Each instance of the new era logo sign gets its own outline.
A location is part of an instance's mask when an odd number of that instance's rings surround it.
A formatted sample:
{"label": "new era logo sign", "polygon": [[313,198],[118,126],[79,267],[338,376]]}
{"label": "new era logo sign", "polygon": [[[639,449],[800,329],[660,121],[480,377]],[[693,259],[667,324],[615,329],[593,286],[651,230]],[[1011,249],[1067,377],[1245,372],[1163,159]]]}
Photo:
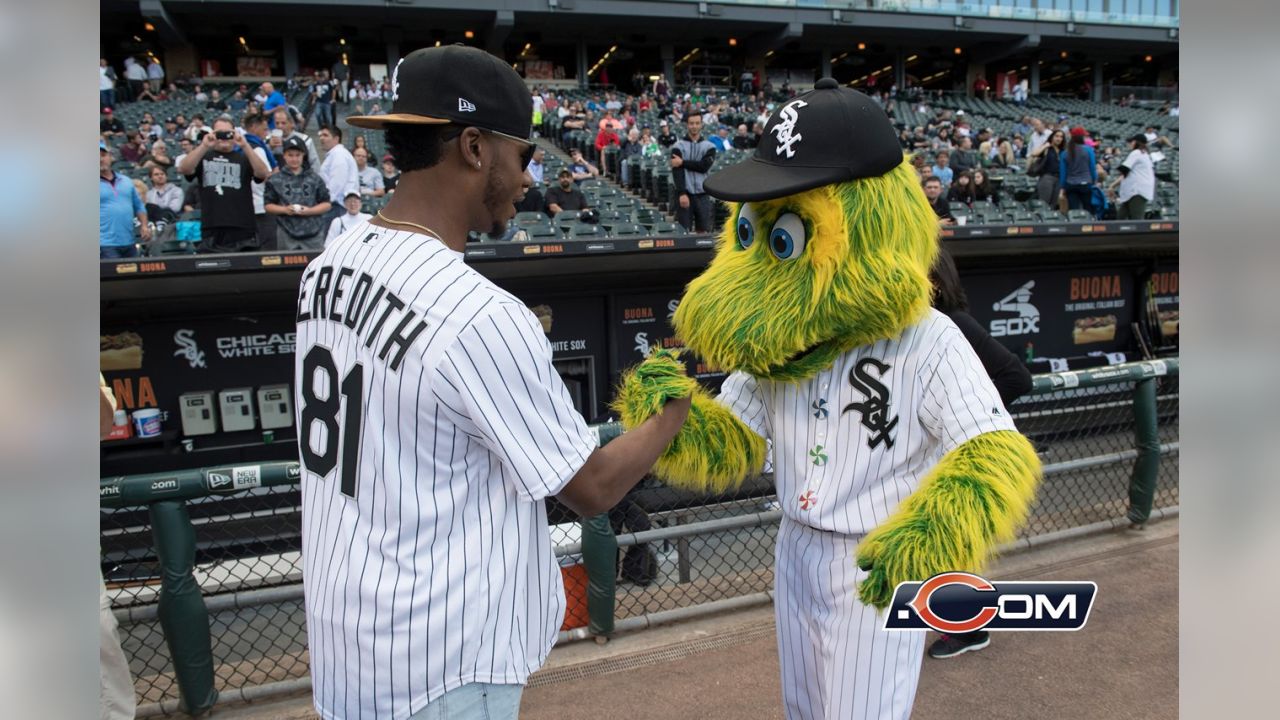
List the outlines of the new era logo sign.
{"label": "new era logo sign", "polygon": [[471,102],[463,98],[458,98],[458,112],[473,112],[476,110],[476,106]]}

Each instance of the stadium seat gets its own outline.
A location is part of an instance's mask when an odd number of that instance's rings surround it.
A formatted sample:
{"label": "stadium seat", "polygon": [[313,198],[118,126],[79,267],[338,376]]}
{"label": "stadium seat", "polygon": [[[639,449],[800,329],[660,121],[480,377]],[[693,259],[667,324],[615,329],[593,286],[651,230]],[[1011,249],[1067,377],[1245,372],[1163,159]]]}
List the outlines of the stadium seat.
{"label": "stadium seat", "polygon": [[516,224],[523,227],[538,224],[550,224],[550,219],[544,213],[536,211],[523,211],[517,213],[514,219]]}
{"label": "stadium seat", "polygon": [[546,223],[523,226],[521,227],[527,234],[530,240],[540,241],[557,240],[562,238],[562,233],[559,228],[549,222]]}
{"label": "stadium seat", "polygon": [[648,229],[640,224],[632,223],[620,223],[610,227],[610,233],[613,237],[644,236],[650,234]]}
{"label": "stadium seat", "polygon": [[576,223],[569,227],[566,237],[570,239],[601,237],[607,237],[606,229],[599,225],[587,223]]}
{"label": "stadium seat", "polygon": [[1094,216],[1090,211],[1082,209],[1069,210],[1067,217],[1068,221],[1073,222],[1085,222],[1094,220]]}

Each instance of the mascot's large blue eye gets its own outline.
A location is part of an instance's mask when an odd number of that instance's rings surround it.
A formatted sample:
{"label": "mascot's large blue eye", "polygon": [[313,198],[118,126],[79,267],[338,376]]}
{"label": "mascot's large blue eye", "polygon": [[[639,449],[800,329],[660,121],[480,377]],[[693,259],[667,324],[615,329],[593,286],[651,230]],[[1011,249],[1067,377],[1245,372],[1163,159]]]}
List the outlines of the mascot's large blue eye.
{"label": "mascot's large blue eye", "polygon": [[785,213],[778,218],[770,232],[769,241],[770,248],[774,255],[780,259],[785,260],[795,259],[803,253],[806,240],[804,223],[799,216],[793,213]]}
{"label": "mascot's large blue eye", "polygon": [[744,204],[740,209],[736,226],[736,234],[739,246],[744,249],[749,248],[754,241],[755,229],[755,215],[753,210],[750,205]]}

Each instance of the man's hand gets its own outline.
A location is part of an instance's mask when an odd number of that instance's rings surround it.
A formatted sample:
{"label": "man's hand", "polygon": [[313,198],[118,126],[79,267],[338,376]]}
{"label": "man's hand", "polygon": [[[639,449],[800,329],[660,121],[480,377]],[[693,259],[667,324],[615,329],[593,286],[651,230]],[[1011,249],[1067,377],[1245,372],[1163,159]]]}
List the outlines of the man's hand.
{"label": "man's hand", "polygon": [[690,200],[688,194],[681,194],[679,197],[679,204],[680,208],[684,209],[688,209],[690,206]]}
{"label": "man's hand", "polygon": [[150,242],[151,240],[152,234],[150,226],[144,219],[140,227],[140,237],[145,242]]}
{"label": "man's hand", "polygon": [[243,130],[240,128],[234,128],[234,136],[232,140],[234,149],[240,149],[247,144],[247,140],[245,138]]}
{"label": "man's hand", "polygon": [[944,226],[951,226],[956,224],[954,218],[949,217],[945,217],[940,219],[940,224]]}
{"label": "man's hand", "polygon": [[202,138],[200,144],[202,146],[207,150],[212,150],[214,145],[217,141],[217,140],[213,132],[207,132]]}
{"label": "man's hand", "polygon": [[683,164],[683,158],[679,156],[672,156],[670,159],[670,166],[673,168],[680,168]]}

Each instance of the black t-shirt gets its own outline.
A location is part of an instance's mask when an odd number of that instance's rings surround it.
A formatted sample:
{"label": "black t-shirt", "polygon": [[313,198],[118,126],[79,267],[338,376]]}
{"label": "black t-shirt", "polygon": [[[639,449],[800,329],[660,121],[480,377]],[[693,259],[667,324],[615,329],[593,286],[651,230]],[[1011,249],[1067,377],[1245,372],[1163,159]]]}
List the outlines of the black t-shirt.
{"label": "black t-shirt", "polygon": [[676,135],[669,133],[660,133],[657,138],[659,144],[664,147],[668,147],[672,145],[677,141]]}
{"label": "black t-shirt", "polygon": [[955,219],[950,210],[950,207],[945,195],[940,195],[935,202],[929,203],[939,219]]}
{"label": "black t-shirt", "polygon": [[383,176],[384,190],[389,193],[394,190],[400,177],[400,173],[398,172],[394,175],[389,177],[384,174]]}
{"label": "black t-shirt", "polygon": [[250,230],[256,228],[251,186],[254,176],[252,165],[243,153],[224,153],[210,151],[201,160],[195,174],[186,178],[200,186],[201,226],[208,228],[240,228]]}
{"label": "black t-shirt", "polygon": [[545,205],[542,193],[536,188],[530,188],[521,202],[515,205],[517,212],[544,212]]}
{"label": "black t-shirt", "polygon": [[547,190],[546,195],[546,204],[550,213],[550,204],[557,204],[562,210],[579,210],[586,209],[588,205],[584,194],[576,188],[571,187],[567,192],[557,185]]}
{"label": "black t-shirt", "polygon": [[113,118],[105,118],[100,121],[100,132],[124,133],[126,129],[123,123],[117,118],[111,117]]}
{"label": "black t-shirt", "polygon": [[211,99],[206,102],[206,108],[224,112],[229,108],[228,104],[226,100],[220,98],[216,100]]}
{"label": "black t-shirt", "polygon": [[319,103],[332,103],[334,92],[334,85],[329,81],[316,82],[313,86],[317,97],[316,101]]}

